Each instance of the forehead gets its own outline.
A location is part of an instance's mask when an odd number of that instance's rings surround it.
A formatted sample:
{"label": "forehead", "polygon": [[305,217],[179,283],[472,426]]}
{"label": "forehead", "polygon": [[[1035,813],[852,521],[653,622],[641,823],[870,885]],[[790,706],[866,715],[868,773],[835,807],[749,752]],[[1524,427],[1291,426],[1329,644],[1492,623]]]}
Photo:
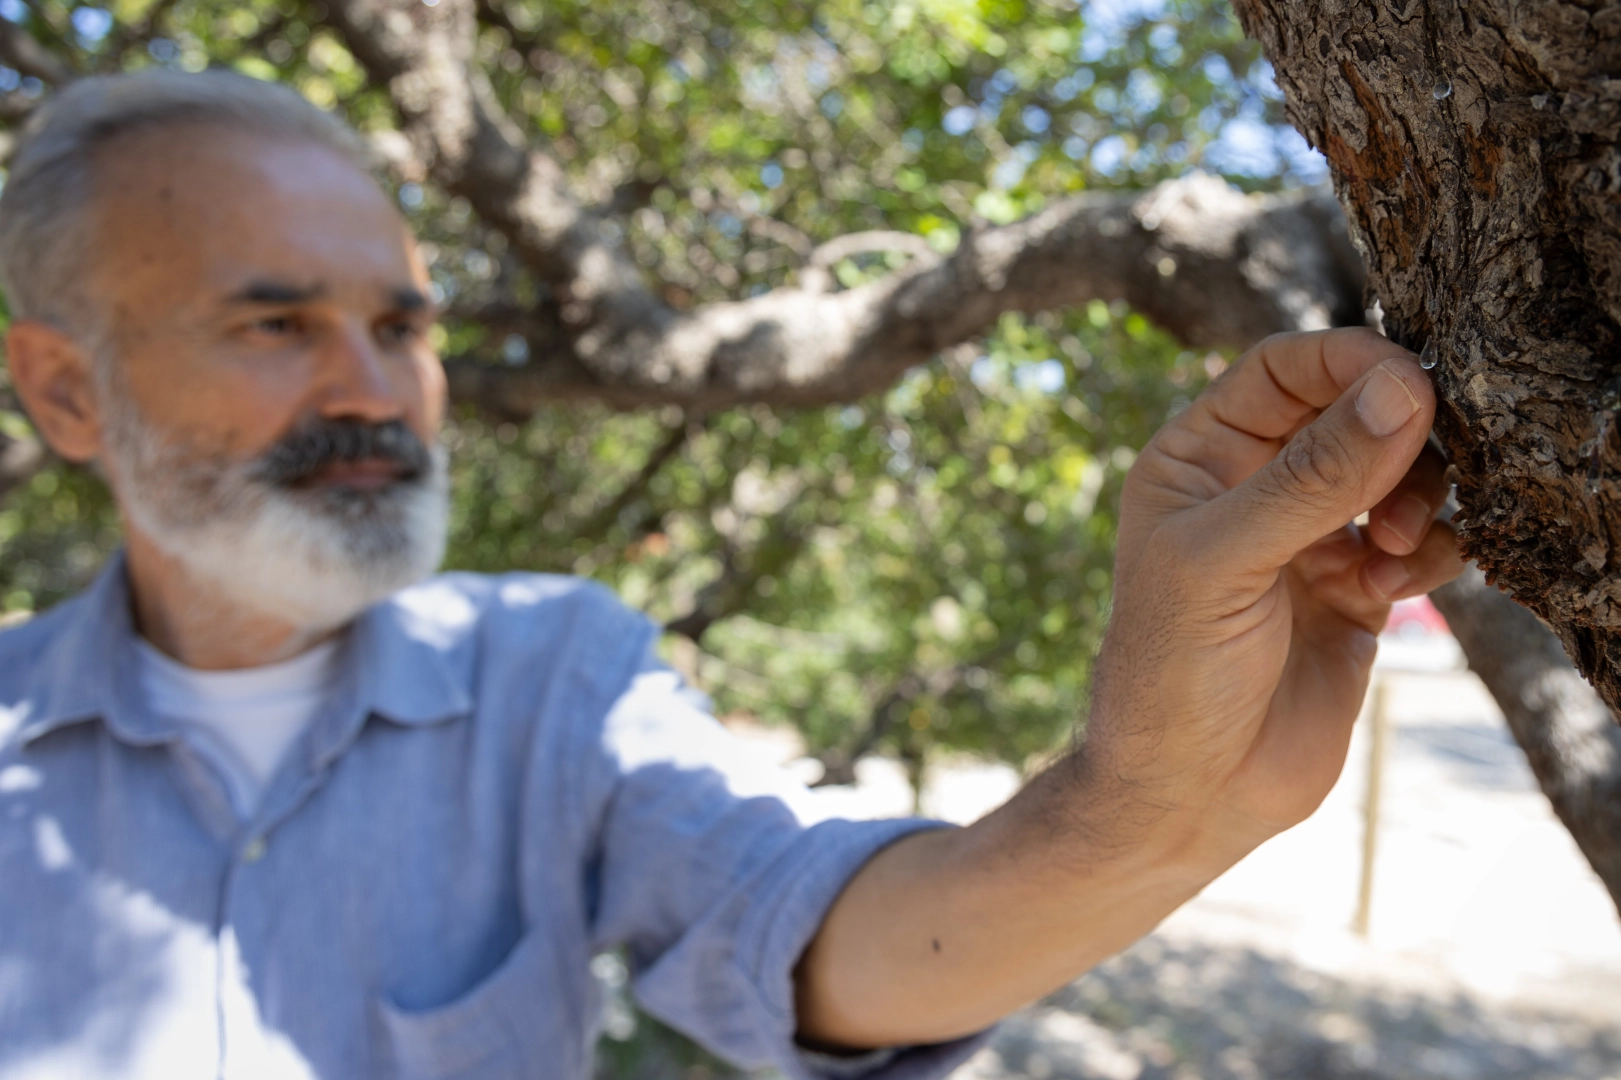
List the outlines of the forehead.
{"label": "forehead", "polygon": [[333,295],[356,289],[371,294],[420,280],[409,232],[392,203],[371,178],[335,150],[310,140],[266,137],[206,124],[123,135],[100,148],[93,163],[91,279],[94,290],[125,305],[184,306],[240,290],[249,281],[271,279],[322,285]]}

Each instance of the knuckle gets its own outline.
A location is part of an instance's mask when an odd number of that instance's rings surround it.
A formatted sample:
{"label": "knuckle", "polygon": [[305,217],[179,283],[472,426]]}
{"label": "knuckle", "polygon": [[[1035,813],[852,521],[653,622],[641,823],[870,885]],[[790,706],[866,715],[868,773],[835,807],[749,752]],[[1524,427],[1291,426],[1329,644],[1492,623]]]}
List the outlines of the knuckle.
{"label": "knuckle", "polygon": [[1275,351],[1286,344],[1302,340],[1310,336],[1314,332],[1302,331],[1279,331],[1271,334],[1264,338],[1249,351],[1253,355],[1258,355],[1270,351]]}
{"label": "knuckle", "polygon": [[1306,428],[1284,447],[1276,461],[1283,487],[1294,497],[1317,501],[1332,497],[1356,478],[1356,462],[1344,442],[1331,434],[1312,428]]}
{"label": "knuckle", "polygon": [[1324,332],[1327,336],[1346,341],[1360,341],[1381,347],[1388,347],[1392,344],[1386,336],[1370,327],[1362,326],[1347,326],[1334,328]]}
{"label": "knuckle", "polygon": [[1292,355],[1300,352],[1304,344],[1322,336],[1326,331],[1279,331],[1271,334],[1261,340],[1240,357],[1235,365],[1249,363],[1262,363],[1265,357],[1277,358]]}

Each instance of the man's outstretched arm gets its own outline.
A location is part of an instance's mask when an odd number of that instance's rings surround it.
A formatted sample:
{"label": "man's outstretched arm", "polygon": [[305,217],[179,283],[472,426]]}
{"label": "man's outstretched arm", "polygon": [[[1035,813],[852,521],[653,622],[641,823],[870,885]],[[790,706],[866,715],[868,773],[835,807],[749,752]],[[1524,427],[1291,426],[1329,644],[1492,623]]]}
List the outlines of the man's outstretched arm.
{"label": "man's outstretched arm", "polygon": [[[992,814],[969,828],[914,835],[881,852],[856,876],[838,899],[796,971],[801,1037],[851,1047],[929,1043],[972,1032],[1060,986],[1140,937],[1263,841],[1309,816],[1339,776],[1381,629],[1394,600],[1428,591],[1461,571],[1450,528],[1432,522],[1446,495],[1442,465],[1424,446],[1436,406],[1429,381],[1410,354],[1368,330],[1274,336],[1253,350],[1154,437],[1127,476],[1121,507],[1113,616],[1097,664],[1092,708],[1083,743]],[[1346,524],[1371,510],[1367,527]]]}

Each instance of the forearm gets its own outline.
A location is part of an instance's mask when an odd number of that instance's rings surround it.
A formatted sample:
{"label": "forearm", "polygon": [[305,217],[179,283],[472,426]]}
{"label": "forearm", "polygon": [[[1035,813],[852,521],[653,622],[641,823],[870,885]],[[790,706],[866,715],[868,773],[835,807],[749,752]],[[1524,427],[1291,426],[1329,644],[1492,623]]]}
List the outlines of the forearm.
{"label": "forearm", "polygon": [[[1451,533],[1426,521],[1446,491],[1444,463],[1422,453],[1434,411],[1434,388],[1414,358],[1367,331],[1348,330],[1268,338],[1160,431],[1135,461],[1122,492],[1113,615],[1097,664],[1087,744],[994,814],[967,830],[914,837],[875,857],[838,900],[799,966],[798,998],[803,1035],[855,1047],[936,1041],[969,1032],[1061,985],[1142,935],[1269,836],[1306,818],[1340,774],[1380,631],[1396,598],[1419,594],[1452,577],[1460,567]],[[1344,525],[1364,511],[1371,513],[1367,529]]]}
{"label": "forearm", "polygon": [[915,835],[884,851],[857,875],[833,907],[797,971],[800,1034],[819,1041],[860,1048],[936,1042],[973,1032],[1064,984],[1145,934],[1261,840],[1226,835],[1208,815],[1185,808],[1169,811],[1145,793],[1090,777],[1081,759],[1069,759],[1041,776],[1005,806],[971,827]]}

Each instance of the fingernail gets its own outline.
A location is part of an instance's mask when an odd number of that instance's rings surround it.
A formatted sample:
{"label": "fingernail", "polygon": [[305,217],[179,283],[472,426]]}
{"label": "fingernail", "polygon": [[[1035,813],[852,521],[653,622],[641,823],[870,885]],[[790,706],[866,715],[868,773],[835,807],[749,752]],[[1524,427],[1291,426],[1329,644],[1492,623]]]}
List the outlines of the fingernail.
{"label": "fingernail", "polygon": [[1432,517],[1432,511],[1424,500],[1413,494],[1399,500],[1387,509],[1384,518],[1385,527],[1393,532],[1411,547],[1416,547]]}
{"label": "fingernail", "polygon": [[1376,369],[1365,382],[1356,401],[1356,410],[1371,433],[1378,437],[1388,437],[1402,428],[1420,408],[1420,403],[1402,379],[1389,368],[1393,361],[1387,360]]}
{"label": "fingernail", "polygon": [[1407,585],[1411,578],[1409,571],[1400,559],[1386,555],[1380,555],[1370,558],[1365,567],[1368,583],[1380,600],[1387,600]]}

